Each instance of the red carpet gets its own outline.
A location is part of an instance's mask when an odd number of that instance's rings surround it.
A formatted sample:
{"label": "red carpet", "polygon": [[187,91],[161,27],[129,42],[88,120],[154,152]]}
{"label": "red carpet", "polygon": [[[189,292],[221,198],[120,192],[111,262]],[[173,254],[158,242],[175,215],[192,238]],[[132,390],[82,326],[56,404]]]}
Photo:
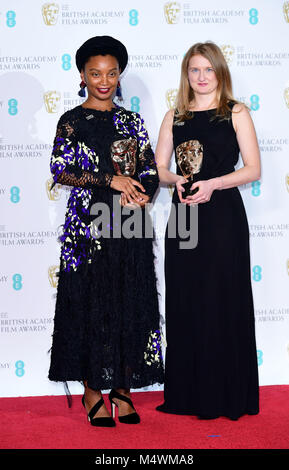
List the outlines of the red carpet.
{"label": "red carpet", "polygon": [[[289,386],[281,386],[264,386],[260,388],[260,414],[256,416],[245,416],[236,421],[223,418],[207,421],[199,420],[195,417],[170,415],[155,411],[155,407],[162,402],[163,392],[139,392],[132,394],[134,403],[141,416],[142,422],[137,425],[126,425],[118,422],[115,429],[93,428],[87,421],[79,396],[73,396],[73,406],[69,410],[65,396],[16,398],[0,398],[0,412],[1,422],[0,449],[7,449],[289,449]],[[104,399],[108,404],[108,397],[104,394]]]}

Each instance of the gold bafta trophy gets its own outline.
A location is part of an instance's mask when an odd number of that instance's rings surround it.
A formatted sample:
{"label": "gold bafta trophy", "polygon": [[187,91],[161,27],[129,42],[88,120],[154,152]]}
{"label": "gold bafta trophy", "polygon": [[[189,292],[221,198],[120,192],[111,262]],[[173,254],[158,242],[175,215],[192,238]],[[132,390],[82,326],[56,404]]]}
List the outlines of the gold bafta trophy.
{"label": "gold bafta trophy", "polygon": [[135,174],[136,168],[136,160],[137,144],[137,140],[133,138],[118,140],[112,143],[111,148],[111,156],[113,164],[115,170],[117,175],[129,176],[131,177]]}
{"label": "gold bafta trophy", "polygon": [[188,196],[194,195],[198,191],[198,187],[193,190],[190,189],[193,183],[193,175],[200,172],[203,160],[203,145],[197,140],[192,140],[183,143],[177,146],[176,150],[177,158],[177,162],[180,169],[183,175],[188,181],[182,185],[185,190],[182,194],[182,198],[184,199]]}

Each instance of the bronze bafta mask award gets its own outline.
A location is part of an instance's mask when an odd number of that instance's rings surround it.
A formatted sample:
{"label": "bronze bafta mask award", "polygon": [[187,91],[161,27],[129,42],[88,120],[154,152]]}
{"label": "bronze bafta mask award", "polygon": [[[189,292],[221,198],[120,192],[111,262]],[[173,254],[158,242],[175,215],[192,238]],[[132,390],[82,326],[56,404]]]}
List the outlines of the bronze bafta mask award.
{"label": "bronze bafta mask award", "polygon": [[178,165],[183,175],[188,181],[182,185],[186,191],[182,193],[183,199],[194,194],[198,191],[198,187],[193,190],[190,189],[193,183],[193,175],[199,173],[202,165],[203,157],[203,145],[197,140],[191,140],[181,144],[176,148],[177,160]]}
{"label": "bronze bafta mask award", "polygon": [[129,176],[131,177],[135,174],[136,168],[136,161],[137,143],[136,139],[130,138],[116,141],[112,143],[111,150],[111,156],[113,164],[115,170],[117,175]]}

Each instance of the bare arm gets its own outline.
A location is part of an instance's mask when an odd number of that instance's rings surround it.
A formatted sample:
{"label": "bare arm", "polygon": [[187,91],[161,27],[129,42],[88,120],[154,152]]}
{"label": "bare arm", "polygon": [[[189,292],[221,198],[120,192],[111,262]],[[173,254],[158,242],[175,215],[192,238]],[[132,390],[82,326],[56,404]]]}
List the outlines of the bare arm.
{"label": "bare arm", "polygon": [[232,116],[233,124],[236,134],[237,140],[239,145],[240,151],[244,166],[241,168],[229,174],[225,175],[220,178],[214,178],[215,189],[227,189],[254,181],[260,178],[261,174],[260,152],[253,122],[249,112],[245,106],[241,104],[234,105]]}
{"label": "bare arm", "polygon": [[173,139],[172,130],[174,110],[169,110],[165,115],[163,121],[161,125],[157,144],[156,148],[155,155],[159,176],[161,182],[168,184],[174,184],[179,180],[183,180],[185,181],[183,177],[172,172],[169,169],[171,158],[173,151]]}

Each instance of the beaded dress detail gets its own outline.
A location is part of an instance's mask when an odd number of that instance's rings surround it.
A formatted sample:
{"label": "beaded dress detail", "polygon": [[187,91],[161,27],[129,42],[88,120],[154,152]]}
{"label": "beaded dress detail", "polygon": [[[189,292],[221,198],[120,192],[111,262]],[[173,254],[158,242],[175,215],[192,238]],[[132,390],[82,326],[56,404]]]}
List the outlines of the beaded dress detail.
{"label": "beaded dress detail", "polygon": [[[163,382],[163,367],[158,299],[153,250],[153,230],[147,208],[136,209],[141,217],[142,235],[150,222],[151,236],[126,238],[121,230],[116,238],[112,232],[117,214],[120,227],[127,222],[132,213],[117,213],[122,210],[119,203],[120,193],[109,187],[114,174],[126,174],[142,183],[151,201],[159,185],[157,170],[147,131],[140,115],[120,107],[114,108],[110,111],[99,111],[78,106],[61,116],[58,123],[50,165],[54,183],[72,186],[60,238],[61,246],[60,262],[49,379],[56,381],[86,381],[91,389],[128,388],[139,388]],[[92,207],[95,203],[103,203],[109,210],[109,222],[101,231],[101,235],[95,236],[95,226],[93,222]]]}

